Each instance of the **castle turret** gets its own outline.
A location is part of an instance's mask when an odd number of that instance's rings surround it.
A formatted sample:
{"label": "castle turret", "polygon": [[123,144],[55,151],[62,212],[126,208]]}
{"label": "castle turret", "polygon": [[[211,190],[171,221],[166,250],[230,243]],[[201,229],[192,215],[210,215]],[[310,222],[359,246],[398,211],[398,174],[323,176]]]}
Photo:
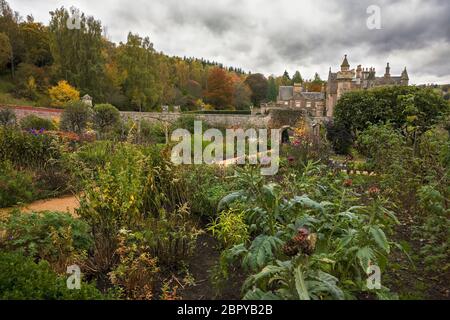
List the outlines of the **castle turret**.
{"label": "castle turret", "polygon": [[357,78],[361,79],[362,77],[362,71],[363,73],[362,65],[358,65],[356,71],[356,78]]}
{"label": "castle turret", "polygon": [[343,62],[341,66],[341,71],[349,71],[350,67],[350,65],[347,59],[347,55],[345,55]]}
{"label": "castle turret", "polygon": [[406,67],[405,68],[401,75],[401,84],[406,86],[409,85],[409,77]]}
{"label": "castle turret", "polygon": [[388,61],[386,68],[386,72],[384,76],[386,78],[390,78],[391,74],[390,76],[390,65]]}

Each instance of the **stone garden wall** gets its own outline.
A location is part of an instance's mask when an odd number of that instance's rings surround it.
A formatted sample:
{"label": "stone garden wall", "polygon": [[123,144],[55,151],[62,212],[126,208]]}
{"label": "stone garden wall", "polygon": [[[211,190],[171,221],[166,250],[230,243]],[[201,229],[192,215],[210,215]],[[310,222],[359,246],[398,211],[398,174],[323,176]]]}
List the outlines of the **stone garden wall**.
{"label": "stone garden wall", "polygon": [[[284,126],[294,126],[302,114],[300,110],[271,109],[265,114],[242,115],[220,114],[192,114],[200,121],[207,123],[212,127],[227,128],[280,128]],[[163,122],[174,123],[177,119],[186,114],[176,113],[138,112],[121,112],[121,115],[124,120],[130,119],[134,121],[146,120],[152,122]],[[59,109],[43,108],[38,108],[26,106],[8,106],[14,110],[19,121],[26,116],[32,114],[44,118],[51,119],[59,118],[64,110]],[[313,118],[320,123],[325,119]],[[0,105],[0,109],[7,107]]]}
{"label": "stone garden wall", "polygon": [[[251,127],[262,128],[267,127],[270,121],[270,116],[254,115],[230,115],[216,114],[218,115],[210,114],[191,114],[198,120],[206,123],[213,127],[215,126],[220,127]],[[132,119],[133,121],[146,120],[152,122],[165,122],[174,123],[177,119],[186,114],[174,113],[150,113],[128,112],[121,112],[122,119]]]}
{"label": "stone garden wall", "polygon": [[[51,120],[55,119],[56,118],[60,118],[61,115],[63,111],[60,109],[42,108],[38,108],[27,106],[8,106],[8,107],[13,109],[16,115],[17,120],[19,121],[23,118],[31,114],[33,114],[41,118],[45,118]],[[0,105],[0,109],[4,108],[7,106]]]}
{"label": "stone garden wall", "polygon": [[[193,114],[199,121],[203,121],[211,126],[224,127],[250,127],[263,128],[270,124],[270,115],[266,116],[260,115],[247,115],[199,114]],[[121,112],[121,115],[124,120],[130,119],[134,121],[146,120],[152,122],[167,122],[172,123],[185,114],[177,113],[137,112]],[[43,108],[38,108],[26,106],[8,106],[13,109],[19,121],[28,115],[33,114],[39,117],[50,119],[60,118],[63,110],[59,109]],[[0,105],[0,109],[7,107]]]}

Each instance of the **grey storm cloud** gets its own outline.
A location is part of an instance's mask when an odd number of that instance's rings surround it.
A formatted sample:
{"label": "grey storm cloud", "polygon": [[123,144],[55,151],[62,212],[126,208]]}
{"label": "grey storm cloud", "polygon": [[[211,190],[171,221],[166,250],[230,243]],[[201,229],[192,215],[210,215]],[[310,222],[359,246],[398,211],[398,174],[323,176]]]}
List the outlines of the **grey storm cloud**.
{"label": "grey storm cloud", "polygon": [[[400,73],[404,66],[408,67],[413,83],[440,82],[450,83],[450,1],[446,0],[239,0],[136,0],[132,1],[116,0],[103,1],[81,0],[42,0],[38,2],[31,0],[9,0],[11,6],[23,15],[32,13],[38,20],[48,22],[48,11],[61,6],[75,6],[101,20],[110,39],[117,42],[124,41],[129,31],[150,37],[157,50],[172,55],[201,57],[255,72],[281,74],[285,69],[292,73],[299,69],[305,77],[312,77],[316,71],[325,78],[329,67],[338,68],[344,54],[348,54],[352,65],[361,64],[366,67],[375,66],[381,73],[387,61],[391,62],[393,73]],[[366,24],[368,17],[367,8],[372,5],[380,6],[381,12],[381,30],[369,30]]]}

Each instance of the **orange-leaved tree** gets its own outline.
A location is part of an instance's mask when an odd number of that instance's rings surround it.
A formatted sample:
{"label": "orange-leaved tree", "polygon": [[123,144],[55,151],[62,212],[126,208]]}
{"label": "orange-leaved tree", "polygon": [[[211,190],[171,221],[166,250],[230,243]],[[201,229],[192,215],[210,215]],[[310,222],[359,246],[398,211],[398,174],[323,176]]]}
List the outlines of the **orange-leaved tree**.
{"label": "orange-leaved tree", "polygon": [[213,105],[219,110],[223,110],[231,106],[232,102],[233,94],[233,83],[231,78],[226,72],[226,71],[220,68],[213,68],[209,73],[208,77],[207,88],[205,93],[205,97],[207,102]]}

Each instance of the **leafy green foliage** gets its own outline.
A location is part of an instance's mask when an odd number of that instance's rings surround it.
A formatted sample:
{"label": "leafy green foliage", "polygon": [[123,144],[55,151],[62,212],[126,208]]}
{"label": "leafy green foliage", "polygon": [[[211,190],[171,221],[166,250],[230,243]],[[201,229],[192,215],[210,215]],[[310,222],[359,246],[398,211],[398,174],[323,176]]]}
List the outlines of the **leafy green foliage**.
{"label": "leafy green foliage", "polygon": [[38,117],[34,115],[28,115],[20,121],[20,125],[22,129],[27,130],[35,129],[36,130],[44,129],[45,130],[52,131],[56,129],[55,125],[51,120],[43,118]]}
{"label": "leafy green foliage", "polygon": [[119,125],[121,120],[119,110],[112,105],[108,104],[100,104],[94,106],[93,113],[93,122],[94,126],[100,133],[105,134],[113,130]]}
{"label": "leafy green foliage", "polygon": [[5,33],[1,32],[0,35],[0,71],[2,71],[6,67],[7,63],[11,58],[12,49],[10,43],[9,38]]}
{"label": "leafy green foliage", "polygon": [[220,212],[224,209],[218,205],[221,200],[233,186],[233,181],[229,179],[226,180],[226,173],[213,166],[183,166],[180,174],[185,185],[186,195],[188,202],[192,212],[197,215],[214,219],[217,215]]}
{"label": "leafy green foliage", "polygon": [[138,138],[138,142],[142,144],[161,144],[166,143],[166,129],[164,124],[158,123],[152,123],[143,119],[140,123],[140,130]]}
{"label": "leafy green foliage", "polygon": [[61,117],[61,122],[60,124],[61,130],[66,131],[74,132],[79,134],[83,132],[87,127],[88,123],[91,118],[91,109],[87,105],[82,102],[73,102],[68,104],[65,108],[63,113]]}
{"label": "leafy green foliage", "polygon": [[60,144],[57,138],[53,136],[38,132],[24,132],[14,128],[4,127],[0,127],[0,160],[8,160],[17,167],[44,170],[52,166],[55,162],[61,158],[61,153]]}
{"label": "leafy green foliage", "polygon": [[0,162],[0,208],[10,207],[19,203],[26,203],[32,200],[35,193],[36,192],[33,183],[32,176],[28,172],[15,170],[12,165],[9,161]]}
{"label": "leafy green foliage", "polygon": [[90,233],[90,229],[86,222],[76,219],[65,213],[50,212],[25,214],[19,211],[14,211],[5,222],[0,225],[3,236],[0,242],[0,247],[4,250],[10,252],[17,252],[35,259],[48,261],[55,270],[63,273],[68,265],[82,262],[83,257],[92,246],[92,239]]}
{"label": "leafy green foliage", "polygon": [[147,242],[148,250],[152,257],[158,257],[161,262],[166,264],[177,263],[192,253],[198,233],[194,223],[190,221],[189,212],[185,204],[183,189],[176,176],[176,172],[167,157],[167,152],[150,148],[146,149],[137,148],[131,144],[123,143],[107,149],[111,151],[110,155],[102,154],[100,159],[91,163],[105,163],[94,170],[84,170],[80,172],[84,182],[83,186],[84,194],[81,200],[80,215],[92,227],[96,249],[94,260],[94,268],[98,271],[106,272],[116,265],[117,261],[115,253],[118,233],[122,229],[142,232]]}
{"label": "leafy green foliage", "polygon": [[228,248],[238,244],[245,243],[249,240],[249,236],[248,227],[246,223],[245,224],[244,212],[237,210],[230,210],[226,211],[222,211],[219,215],[217,219],[212,223],[208,229],[222,244],[226,248]]}
{"label": "leafy green foliage", "polygon": [[[316,165],[307,165],[303,174],[291,171],[286,181],[281,185],[272,183],[267,184],[250,169],[240,172],[239,177],[243,190],[228,197],[224,202],[231,203],[238,201],[246,206],[246,221],[251,231],[255,236],[250,244],[241,243],[223,252],[220,265],[223,277],[227,278],[229,268],[234,268],[234,263],[238,262],[250,274],[243,287],[243,293],[246,298],[263,297],[286,299],[346,299],[366,290],[364,278],[369,264],[375,264],[384,269],[392,246],[396,245],[388,239],[386,234],[398,222],[394,214],[385,208],[386,202],[380,198],[375,198],[366,205],[355,206],[360,200],[358,194],[346,189],[342,180],[331,180],[329,174],[321,175]],[[303,190],[316,190],[314,196],[321,200],[317,201],[306,195],[299,196],[295,195]],[[295,251],[292,258],[289,249],[293,242],[298,243],[305,249]],[[295,235],[296,230],[307,231],[306,239]],[[311,176],[311,171],[317,175]]]}
{"label": "leafy green foliage", "polygon": [[449,113],[450,109],[449,105],[440,95],[436,94],[433,90],[414,87],[392,86],[394,87],[385,87],[368,90],[350,92],[343,95],[336,105],[334,119],[335,126],[339,128],[347,128],[355,138],[357,132],[363,131],[371,125],[384,124],[389,122],[397,129],[401,129],[407,132],[408,128],[413,124],[416,128],[417,133],[420,134],[426,131],[436,124],[441,116]]}
{"label": "leafy green foliage", "polygon": [[[445,257],[448,250],[448,203],[449,191],[447,187],[449,183],[449,133],[445,130],[445,120],[436,126],[420,135],[403,134],[389,125],[370,126],[367,130],[361,133],[358,139],[358,149],[370,158],[369,160],[377,171],[383,174],[380,180],[385,194],[391,197],[401,211],[402,215],[415,217],[408,224],[412,230],[413,238],[420,241],[420,256],[423,260],[428,270],[444,272],[449,268]],[[379,243],[383,238],[381,233],[378,238]],[[412,122],[409,127],[415,127]]]}
{"label": "leafy green foliage", "polygon": [[16,116],[14,112],[14,111],[9,108],[5,108],[0,110],[0,126],[12,126],[16,124]]}
{"label": "leafy green foliage", "polygon": [[51,270],[47,262],[43,261],[36,263],[31,258],[27,258],[17,254],[6,253],[2,252],[0,255],[0,299],[5,300],[101,300],[114,298],[114,295],[104,295],[92,284],[83,282],[81,285],[81,290],[71,290],[67,289],[66,278],[58,275]]}
{"label": "leafy green foliage", "polygon": [[348,127],[341,123],[335,123],[330,121],[326,123],[327,139],[330,141],[333,148],[337,154],[349,154],[351,148],[353,144],[353,136],[351,132]]}

